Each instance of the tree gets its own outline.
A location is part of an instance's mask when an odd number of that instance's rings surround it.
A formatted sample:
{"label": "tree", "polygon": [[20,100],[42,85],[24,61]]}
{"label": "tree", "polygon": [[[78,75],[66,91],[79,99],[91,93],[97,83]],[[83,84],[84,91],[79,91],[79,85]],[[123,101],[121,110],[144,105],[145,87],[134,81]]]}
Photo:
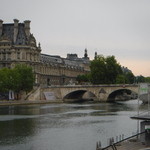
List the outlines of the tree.
{"label": "tree", "polygon": [[91,73],[91,82],[94,84],[103,84],[105,81],[106,67],[105,63],[105,59],[103,55],[101,55],[97,56],[93,61],[92,60],[90,65]]}
{"label": "tree", "polygon": [[12,69],[4,68],[0,70],[0,92],[9,92],[7,91],[11,90],[17,93],[18,93],[22,91],[28,92],[32,90],[33,86],[35,80],[34,75],[32,71],[32,68],[28,66],[24,65],[16,65],[15,68]]}
{"label": "tree", "polygon": [[136,76],[136,82],[138,83],[142,83],[143,82],[144,84],[145,80],[145,77],[141,75],[140,76]]}
{"label": "tree", "polygon": [[82,82],[86,83],[84,82],[89,82],[90,80],[89,74],[84,74],[86,75],[78,75],[76,81],[77,79],[78,83],[84,83]]}
{"label": "tree", "polygon": [[125,72],[127,73],[120,74],[117,76],[116,83],[119,84],[133,84],[135,81],[135,77],[133,73],[131,72]]}
{"label": "tree", "polygon": [[145,82],[150,83],[150,77],[145,77]]}
{"label": "tree", "polygon": [[31,67],[24,65],[16,65],[16,66],[13,70],[14,80],[13,84],[14,82],[14,90],[17,92],[24,91],[28,92],[32,90],[33,86],[35,80],[33,72]]}
{"label": "tree", "polygon": [[135,77],[133,73],[132,72],[128,72],[125,74],[126,78],[126,83],[131,84],[133,84],[135,80]]}
{"label": "tree", "polygon": [[106,75],[107,81],[105,82],[110,83],[114,83],[112,84],[116,83],[116,79],[119,74],[122,74],[122,70],[121,67],[115,58],[115,56],[108,56],[108,58],[107,56],[105,60],[106,64],[105,62],[106,66]]}
{"label": "tree", "polygon": [[100,55],[98,56],[92,61],[90,66],[91,72],[91,82],[94,84],[112,84],[116,83],[116,79],[119,74],[123,74],[122,73],[121,67],[117,61],[114,56],[109,56],[105,58],[103,55]]}
{"label": "tree", "polygon": [[116,83],[119,84],[125,84],[126,83],[126,79],[125,75],[121,74],[119,74],[116,79]]}
{"label": "tree", "polygon": [[0,70],[0,90],[1,92],[5,92],[10,91],[8,90],[12,88],[12,84],[11,79],[12,79],[11,74],[11,70],[7,68],[4,68]]}

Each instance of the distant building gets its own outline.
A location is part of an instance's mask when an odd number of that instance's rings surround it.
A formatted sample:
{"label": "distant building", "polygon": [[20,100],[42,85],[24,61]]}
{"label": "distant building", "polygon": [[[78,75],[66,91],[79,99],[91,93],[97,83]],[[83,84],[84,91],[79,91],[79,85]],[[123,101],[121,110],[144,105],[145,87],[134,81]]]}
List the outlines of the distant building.
{"label": "distant building", "polygon": [[90,63],[87,53],[87,49],[85,49],[85,53],[83,58],[78,58],[77,54],[67,54],[67,58],[63,58],[59,56],[54,56],[46,54],[42,54],[41,52],[41,48],[40,43],[37,45],[35,37],[30,32],[30,21],[28,20],[24,21],[24,23],[19,23],[19,20],[15,19],[14,18],[14,23],[4,24],[2,20],[0,20],[0,68],[5,68],[3,67],[12,68],[17,64],[26,64],[32,67],[36,77],[36,84],[39,85],[60,85],[69,84],[71,80],[71,83],[76,82],[76,77],[79,75],[87,73],[90,71],[89,66],[89,61]]}
{"label": "distant building", "polygon": [[122,66],[121,68],[122,68],[123,73],[130,73],[133,72],[126,67]]}

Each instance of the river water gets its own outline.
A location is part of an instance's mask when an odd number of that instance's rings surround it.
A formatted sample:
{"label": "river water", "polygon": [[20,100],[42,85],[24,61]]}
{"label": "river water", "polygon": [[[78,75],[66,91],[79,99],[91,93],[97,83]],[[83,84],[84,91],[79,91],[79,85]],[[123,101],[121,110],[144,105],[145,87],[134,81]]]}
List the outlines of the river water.
{"label": "river water", "polygon": [[[137,121],[130,119],[130,117],[137,114],[138,106],[137,100],[127,101],[129,102],[105,103],[90,103],[58,104],[50,104],[18,106],[0,106],[0,150],[96,150],[96,141],[101,141],[103,146],[107,146],[107,139],[111,137],[115,137],[122,134],[126,137],[130,136],[137,131]],[[141,112],[145,110],[147,106],[140,105]]]}

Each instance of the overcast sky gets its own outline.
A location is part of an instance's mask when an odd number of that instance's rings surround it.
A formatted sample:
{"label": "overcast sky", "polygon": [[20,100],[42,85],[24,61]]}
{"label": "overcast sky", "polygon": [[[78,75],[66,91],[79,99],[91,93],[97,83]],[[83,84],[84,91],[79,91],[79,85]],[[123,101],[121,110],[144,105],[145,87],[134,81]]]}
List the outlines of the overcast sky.
{"label": "overcast sky", "polygon": [[136,75],[150,76],[150,0],[0,0],[0,18],[6,23],[13,23],[13,19],[18,19],[20,23],[25,21],[23,20],[31,20],[31,32],[35,37],[37,41],[41,43],[42,53],[53,55],[59,55],[66,58],[67,53],[77,53],[79,57],[84,57],[84,49],[87,48],[89,58],[90,56],[91,61],[94,57],[95,50],[99,54],[106,56],[110,55],[114,55],[119,63],[123,66],[128,67]]}

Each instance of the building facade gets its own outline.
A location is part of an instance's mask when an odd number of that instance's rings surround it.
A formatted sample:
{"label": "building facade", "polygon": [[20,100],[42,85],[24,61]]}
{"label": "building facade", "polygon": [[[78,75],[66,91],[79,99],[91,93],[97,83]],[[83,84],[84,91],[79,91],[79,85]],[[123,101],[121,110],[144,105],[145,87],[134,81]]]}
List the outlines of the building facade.
{"label": "building facade", "polygon": [[76,77],[79,75],[85,74],[89,72],[90,71],[89,66],[90,61],[87,54],[87,50],[85,48],[85,53],[83,58],[78,58],[77,54],[68,54],[66,59],[59,56],[55,56],[41,53],[41,48],[40,43],[37,45],[35,37],[30,32],[30,22],[31,21],[27,20],[22,23],[19,23],[19,20],[15,19],[13,23],[5,24],[4,25],[3,20],[0,20],[0,68],[5,68],[3,67],[12,68],[17,64],[24,64],[28,65],[32,67],[35,74],[35,79],[36,77],[35,83],[38,85],[48,86],[53,85],[61,85],[72,84],[76,82]]}

